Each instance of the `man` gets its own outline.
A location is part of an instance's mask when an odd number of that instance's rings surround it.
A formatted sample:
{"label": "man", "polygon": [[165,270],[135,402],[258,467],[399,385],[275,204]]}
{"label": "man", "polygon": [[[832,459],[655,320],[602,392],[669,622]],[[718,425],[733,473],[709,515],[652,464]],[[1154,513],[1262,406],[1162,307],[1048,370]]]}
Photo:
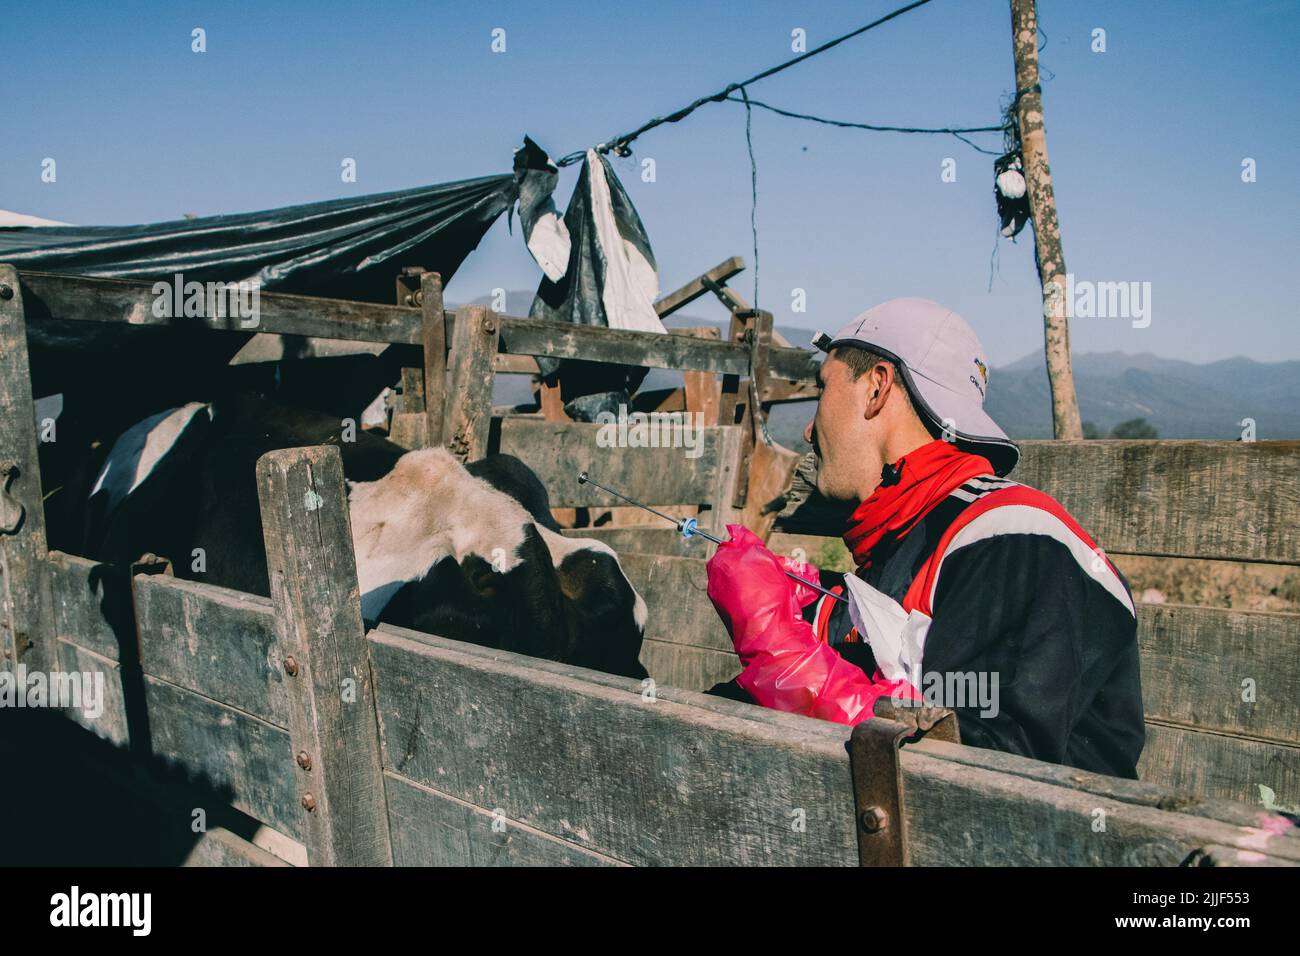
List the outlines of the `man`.
{"label": "man", "polygon": [[[927,299],[895,299],[867,311],[830,338],[820,334],[816,344],[828,354],[819,375],[822,391],[815,417],[804,432],[818,459],[817,489],[828,499],[858,503],[843,537],[857,565],[856,581],[822,573],[823,586],[840,581],[848,603],[827,598],[794,583],[782,571],[817,572],[771,554],[753,534],[738,525],[708,564],[709,594],[730,633],[744,668],[736,680],[713,691],[768,706],[852,724],[868,718],[879,695],[920,697],[958,710],[963,743],[1134,779],[1144,733],[1134,607],[1127,583],[1079,525],[1050,496],[1007,479],[1020,451],[982,409],[988,384],[988,362],[975,334],[960,316]],[[925,688],[962,686],[989,690],[977,700],[933,700]]]}

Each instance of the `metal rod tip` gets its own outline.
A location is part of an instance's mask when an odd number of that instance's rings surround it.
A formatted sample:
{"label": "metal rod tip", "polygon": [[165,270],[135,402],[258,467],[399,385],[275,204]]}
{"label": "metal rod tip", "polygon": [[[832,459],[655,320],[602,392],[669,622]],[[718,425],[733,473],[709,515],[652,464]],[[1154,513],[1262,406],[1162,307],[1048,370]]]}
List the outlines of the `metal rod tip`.
{"label": "metal rod tip", "polygon": [[586,483],[588,479],[588,475],[585,471],[579,473],[578,478],[578,482],[581,484]]}

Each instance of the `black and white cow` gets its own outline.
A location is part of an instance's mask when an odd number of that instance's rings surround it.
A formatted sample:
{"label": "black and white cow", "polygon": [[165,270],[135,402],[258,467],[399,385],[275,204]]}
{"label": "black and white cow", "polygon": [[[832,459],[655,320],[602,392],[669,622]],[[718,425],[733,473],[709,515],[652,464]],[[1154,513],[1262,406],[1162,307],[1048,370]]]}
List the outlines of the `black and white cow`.
{"label": "black and white cow", "polygon": [[[149,552],[170,560],[177,575],[265,596],[269,590],[255,478],[256,458],[278,448],[328,443],[339,446],[348,480],[351,523],[364,618],[636,678],[647,676],[639,657],[647,609],[606,544],[590,539],[564,537],[551,515],[547,491],[531,470],[512,455],[493,455],[464,467],[442,447],[410,451],[360,429],[343,441],[339,418],[269,403],[264,398],[236,395],[207,404],[194,403],[146,418],[92,458],[59,497],[76,513],[50,516],[52,546],[121,565]],[[55,528],[74,529],[77,540],[54,540]]]}

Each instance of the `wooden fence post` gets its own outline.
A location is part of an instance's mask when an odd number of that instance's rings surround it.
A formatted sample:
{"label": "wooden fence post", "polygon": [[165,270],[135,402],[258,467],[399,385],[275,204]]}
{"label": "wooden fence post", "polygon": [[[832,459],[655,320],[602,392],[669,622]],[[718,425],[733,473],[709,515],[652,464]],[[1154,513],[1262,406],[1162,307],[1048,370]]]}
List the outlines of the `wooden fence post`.
{"label": "wooden fence post", "polygon": [[446,337],[442,279],[439,273],[427,272],[421,276],[420,296],[424,365],[424,396],[426,423],[426,445],[435,445],[442,433],[446,411]]}
{"label": "wooden fence post", "polygon": [[390,865],[392,860],[374,694],[361,609],[341,456],[336,446],[318,446],[269,452],[257,462],[257,476],[262,523],[278,638],[291,705],[289,725],[291,749],[284,759],[295,761],[297,790],[304,819],[304,840],[310,865]]}
{"label": "wooden fence post", "polygon": [[21,663],[30,671],[56,671],[59,666],[54,634],[43,499],[23,300],[16,268],[0,264],[0,671],[12,671]]}
{"label": "wooden fence post", "polygon": [[468,306],[457,311],[451,351],[454,361],[454,374],[445,402],[443,444],[462,461],[472,461],[487,454],[492,413],[492,394],[494,378],[493,360],[497,351],[500,331],[497,317],[482,307]]}

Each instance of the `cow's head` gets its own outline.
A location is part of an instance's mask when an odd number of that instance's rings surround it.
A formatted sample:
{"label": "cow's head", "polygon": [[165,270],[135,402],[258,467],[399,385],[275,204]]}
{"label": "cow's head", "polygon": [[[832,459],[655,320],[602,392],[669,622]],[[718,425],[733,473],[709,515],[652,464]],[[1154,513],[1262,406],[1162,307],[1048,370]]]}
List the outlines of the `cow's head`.
{"label": "cow's head", "polygon": [[391,473],[380,480],[355,486],[352,495],[352,523],[364,609],[369,618],[444,636],[636,678],[647,676],[639,661],[646,606],[625,577],[613,551],[599,541],[566,537],[536,521],[514,496],[466,471],[445,449],[426,449],[403,456]]}

